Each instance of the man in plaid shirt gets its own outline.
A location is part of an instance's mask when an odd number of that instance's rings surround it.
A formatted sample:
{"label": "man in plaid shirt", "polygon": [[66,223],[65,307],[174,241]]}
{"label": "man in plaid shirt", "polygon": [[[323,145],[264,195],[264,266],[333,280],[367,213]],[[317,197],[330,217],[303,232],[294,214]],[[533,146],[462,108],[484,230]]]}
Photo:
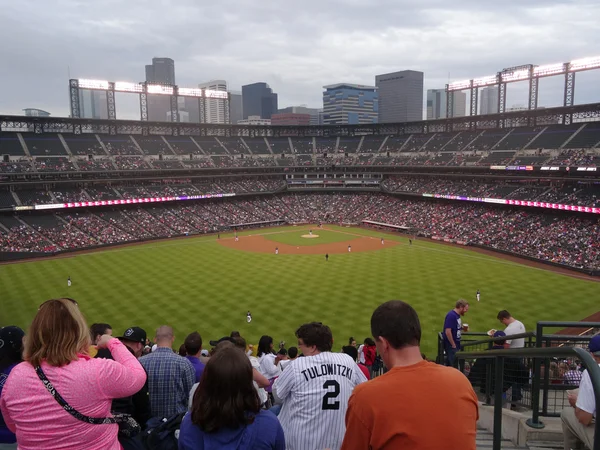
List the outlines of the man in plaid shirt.
{"label": "man in plaid shirt", "polygon": [[571,364],[568,371],[564,374],[563,379],[564,384],[571,385],[579,386],[582,376],[582,372],[578,370],[577,366],[575,364]]}
{"label": "man in plaid shirt", "polygon": [[155,351],[139,359],[139,361],[148,374],[148,385],[152,417],[167,418],[187,411],[188,397],[191,389],[195,382],[195,371],[193,365],[186,359],[173,352],[172,346],[175,339],[173,329],[168,326],[162,326],[157,329],[155,339],[157,347]]}

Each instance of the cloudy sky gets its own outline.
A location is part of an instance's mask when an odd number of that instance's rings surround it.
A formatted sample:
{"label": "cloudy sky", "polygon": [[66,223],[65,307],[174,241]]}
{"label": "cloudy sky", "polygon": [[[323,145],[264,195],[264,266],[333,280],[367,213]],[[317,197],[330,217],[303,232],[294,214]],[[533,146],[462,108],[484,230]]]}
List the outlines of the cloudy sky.
{"label": "cloudy sky", "polygon": [[[322,106],[322,85],[340,82],[374,84],[375,74],[405,69],[419,70],[425,72],[425,88],[442,88],[447,82],[493,74],[503,68],[523,64],[549,64],[600,54],[600,28],[597,23],[600,12],[599,0],[506,0],[493,2],[488,0],[302,0],[221,0],[210,2],[186,0],[33,0],[14,2],[0,0],[0,80],[0,113],[19,114],[24,107],[36,107],[48,110],[55,116],[66,116],[69,112],[67,85],[69,70],[72,78],[90,78],[117,81],[143,81],[144,67],[154,56],[174,58],[176,66],[177,85],[189,87],[211,79],[226,79],[232,89],[239,90],[242,84],[265,81],[278,93],[280,107],[303,104],[314,107]],[[600,70],[578,74],[576,103],[600,102]],[[541,81],[540,106],[556,106],[561,103],[562,79],[550,78]],[[137,118],[136,98],[117,96],[118,118]],[[526,104],[526,85],[519,83],[510,86],[506,105]]]}

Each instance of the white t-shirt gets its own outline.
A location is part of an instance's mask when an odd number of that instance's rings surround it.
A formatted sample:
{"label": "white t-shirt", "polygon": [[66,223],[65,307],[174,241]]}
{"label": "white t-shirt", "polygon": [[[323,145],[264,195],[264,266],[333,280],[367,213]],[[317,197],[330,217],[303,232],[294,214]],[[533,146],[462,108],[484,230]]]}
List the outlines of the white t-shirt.
{"label": "white t-shirt", "polygon": [[576,404],[577,407],[585,412],[593,414],[594,419],[596,416],[596,407],[594,393],[591,381],[588,371],[589,370],[585,370],[582,375],[582,378],[579,387],[579,391]]}
{"label": "white t-shirt", "polygon": [[[515,335],[525,333],[526,331],[525,327],[522,322],[516,320],[508,325],[504,331],[507,336]],[[508,343],[510,348],[524,348],[525,338],[518,338],[512,340],[507,338],[506,343]]]}
{"label": "white t-shirt", "polygon": [[364,344],[361,344],[358,349],[359,359],[359,363],[365,364],[366,361],[365,356],[363,351],[364,349]]}
{"label": "white t-shirt", "polygon": [[275,364],[275,360],[276,356],[271,353],[267,353],[269,354],[264,354],[258,358],[260,365],[260,371],[267,379],[271,379],[279,376],[280,372],[279,368]]}
{"label": "white t-shirt", "polygon": [[[260,388],[257,383],[253,380],[253,384],[258,393],[261,403],[262,404],[266,402],[268,397],[267,393],[264,388]],[[260,368],[260,364],[257,358],[253,356],[248,356],[249,359],[251,363],[253,369],[255,369],[261,372]]]}
{"label": "white t-shirt", "polygon": [[280,371],[283,371],[286,366],[294,360],[281,360],[278,364],[277,368],[278,367]]}

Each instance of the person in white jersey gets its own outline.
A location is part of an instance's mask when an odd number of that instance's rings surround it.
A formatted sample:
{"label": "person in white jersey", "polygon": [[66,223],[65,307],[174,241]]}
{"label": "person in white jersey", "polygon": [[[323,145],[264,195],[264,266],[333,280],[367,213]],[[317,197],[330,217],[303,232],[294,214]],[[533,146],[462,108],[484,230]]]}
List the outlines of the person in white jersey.
{"label": "person in white jersey", "polygon": [[520,334],[526,333],[526,330],[524,324],[513,317],[511,315],[507,310],[503,310],[498,313],[497,318],[502,324],[506,326],[504,331],[507,337],[506,343],[509,348],[523,348],[525,344],[525,338],[510,339],[510,336]]}
{"label": "person in white jersey", "polygon": [[70,276],[69,275],[67,281],[68,287],[71,287],[72,283]]}
{"label": "person in white jersey", "polygon": [[350,396],[355,386],[368,380],[349,355],[338,353],[332,353],[333,338],[330,328],[322,323],[312,322],[301,326],[296,332],[298,347],[304,356],[289,363],[273,385],[273,393],[283,404],[279,419],[285,434],[287,450],[307,450],[326,449],[337,450],[341,447],[345,432],[345,416]]}

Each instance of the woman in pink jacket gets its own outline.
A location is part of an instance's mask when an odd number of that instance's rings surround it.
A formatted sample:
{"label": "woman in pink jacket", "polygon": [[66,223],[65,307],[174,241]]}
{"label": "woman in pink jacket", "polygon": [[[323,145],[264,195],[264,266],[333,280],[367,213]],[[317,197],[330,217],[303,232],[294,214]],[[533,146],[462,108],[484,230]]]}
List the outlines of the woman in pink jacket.
{"label": "woman in pink jacket", "polygon": [[107,335],[103,336],[98,343],[99,348],[108,348],[115,360],[91,358],[88,353],[91,343],[87,324],[75,300],[62,298],[47,301],[41,305],[26,337],[24,352],[24,362],[14,367],[4,386],[0,400],[0,410],[9,429],[15,432],[19,450],[54,449],[120,450],[117,424],[91,424],[78,420],[61,407],[39,378],[34,367],[40,366],[47,378],[66,402],[83,415],[98,418],[110,417],[111,399],[126,397],[139,391],[145,383],[146,373],[135,357],[120,341]]}

